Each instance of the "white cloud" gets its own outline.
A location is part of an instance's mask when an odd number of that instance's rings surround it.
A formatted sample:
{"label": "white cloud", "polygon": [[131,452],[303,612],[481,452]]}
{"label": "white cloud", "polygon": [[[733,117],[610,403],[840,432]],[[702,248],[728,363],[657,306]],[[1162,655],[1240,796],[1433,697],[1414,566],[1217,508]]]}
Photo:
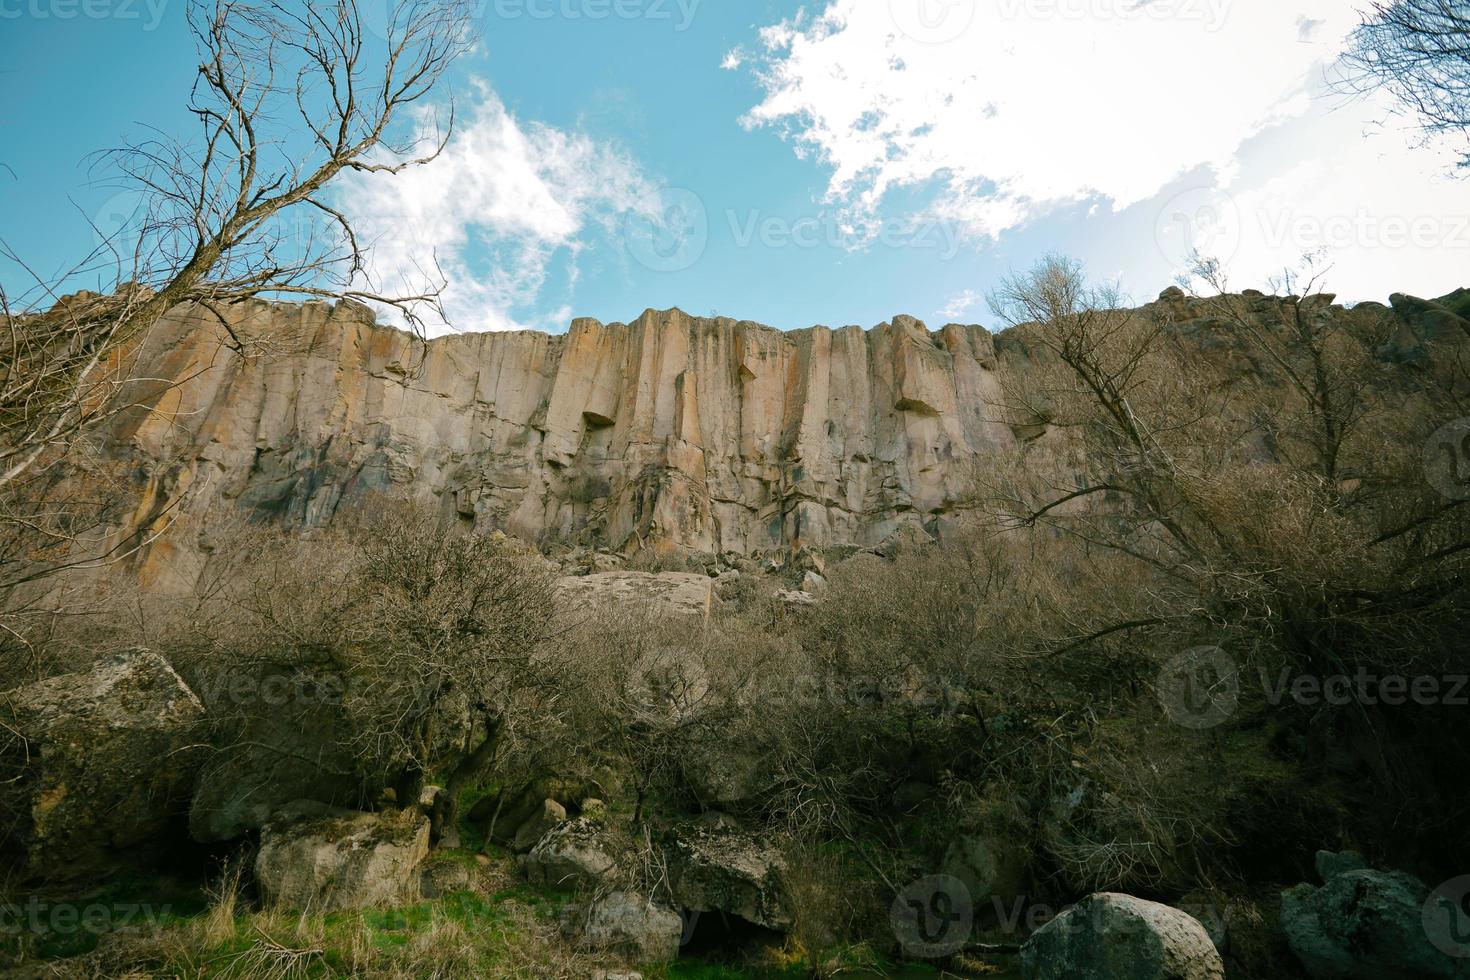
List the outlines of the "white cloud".
{"label": "white cloud", "polygon": [[[1321,251],[1330,268],[1327,285],[1345,300],[1385,300],[1391,292],[1407,290],[1437,295],[1465,285],[1470,263],[1470,184],[1452,175],[1458,155],[1451,146],[1420,146],[1408,131],[1373,127],[1372,120],[1387,116],[1388,107],[1371,103],[1347,106],[1316,121],[1303,137],[1326,152],[1282,157],[1274,154],[1267,172],[1182,195],[1182,211],[1169,204],[1161,211],[1167,234],[1178,230],[1177,240],[1164,240],[1167,255],[1176,259],[1180,248],[1192,244],[1224,261],[1235,286],[1261,285],[1284,268],[1297,265],[1304,254]],[[1197,224],[1189,216],[1204,213],[1211,220]]]}
{"label": "white cloud", "polygon": [[[583,133],[569,132],[513,117],[494,93],[483,87],[467,119],[462,115],[451,140],[437,160],[396,174],[351,174],[341,185],[342,202],[363,241],[373,243],[368,279],[381,294],[419,293],[436,262],[449,282],[442,298],[449,325],[430,324],[431,331],[565,328],[565,297],[546,297],[553,263],[563,256],[567,261],[565,292],[575,280],[577,258],[597,234],[611,235],[623,214],[646,211],[660,198],[657,189],[628,155]],[[539,308],[556,301],[556,314],[527,316],[525,311]]]}
{"label": "white cloud", "polygon": [[737,47],[726,53],[720,65],[721,69],[729,71],[737,70],[744,64],[746,56],[744,51],[741,47]]}
{"label": "white cloud", "polygon": [[1241,144],[1274,123],[1300,115],[1312,105],[1307,94],[1355,21],[1354,0],[831,0],[816,17],[800,16],[763,29],[757,67],[766,95],[743,119],[747,127],[776,127],[802,156],[814,156],[831,169],[827,196],[861,225],[896,191],[934,186],[931,212],[977,236],[996,236],[1066,203],[1101,198],[1117,210],[1149,199],[1182,174],[1206,165],[1228,176]]}
{"label": "white cloud", "polygon": [[938,311],[940,318],[953,321],[969,312],[979,304],[981,297],[978,292],[972,289],[966,289],[950,299],[945,306]]}

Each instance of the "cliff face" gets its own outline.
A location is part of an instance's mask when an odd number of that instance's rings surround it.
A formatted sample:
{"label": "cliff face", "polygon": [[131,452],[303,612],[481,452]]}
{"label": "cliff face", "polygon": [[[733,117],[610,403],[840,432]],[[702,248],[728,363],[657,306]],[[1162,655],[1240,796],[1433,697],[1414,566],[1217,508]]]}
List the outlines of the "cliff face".
{"label": "cliff face", "polygon": [[201,559],[210,518],[232,510],[308,525],[323,525],[383,493],[420,498],[480,528],[505,530],[541,544],[598,544],[629,551],[646,546],[749,553],[779,547],[876,544],[905,525],[928,526],[954,510],[968,462],[1014,445],[1012,430],[1000,421],[1001,385],[993,337],[982,327],[951,325],[932,333],[907,316],[867,331],[854,327],[783,332],[754,323],[650,310],[629,325],[576,320],[564,337],[524,332],[450,336],[424,344],[399,331],[375,326],[362,307],[254,303],[226,312],[250,356],[235,354],[213,315],[176,310],[154,332],[139,360],[140,375],[188,382],[164,388],[108,436],[107,455],[131,468],[140,501],[119,524],[119,532],[169,522],[176,526],[151,549],[147,564],[155,573],[187,575]]}
{"label": "cliff face", "polygon": [[[1008,425],[1004,391],[1034,381],[1024,328],[996,339],[982,327],[951,325],[934,332],[902,315],[867,331],[854,327],[783,332],[750,322],[649,310],[629,325],[577,320],[563,337],[528,332],[457,335],[425,342],[380,326],[361,305],[253,303],[226,308],[227,326],[201,309],[177,308],[152,329],[129,370],[143,381],[126,389],[139,405],[105,432],[90,462],[59,478],[106,489],[101,511],[115,547],[148,541],[135,559],[143,578],[159,585],[192,583],[208,559],[213,529],[242,517],[310,527],[365,515],[385,496],[413,498],[480,530],[505,530],[549,549],[573,545],[744,553],[841,545],[871,547],[892,536],[942,532],[980,475],[995,473],[1009,458],[1062,484],[1076,478],[1076,435],[1024,417]],[[1377,353],[1394,364],[1423,358],[1422,339],[1470,335],[1470,321],[1435,303],[1395,295],[1392,308],[1364,303],[1349,311],[1321,296],[1321,315],[1348,318],[1374,337],[1388,324],[1395,338]],[[1229,328],[1211,314],[1212,304],[1171,289],[1140,312],[1241,372],[1255,372]],[[1276,324],[1297,300],[1247,293],[1239,297],[1265,325]]]}

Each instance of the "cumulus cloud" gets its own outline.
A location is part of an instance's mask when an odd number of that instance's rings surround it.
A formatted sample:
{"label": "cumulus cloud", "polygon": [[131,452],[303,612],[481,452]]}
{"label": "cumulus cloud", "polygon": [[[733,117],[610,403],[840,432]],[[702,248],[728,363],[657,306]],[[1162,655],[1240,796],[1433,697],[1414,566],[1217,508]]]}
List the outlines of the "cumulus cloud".
{"label": "cumulus cloud", "polygon": [[1068,203],[1098,198],[1118,210],[1151,198],[1181,175],[1205,166],[1228,176],[1240,145],[1264,129],[1309,110],[1308,91],[1337,53],[1355,20],[1353,0],[851,0],[831,0],[815,15],[800,14],[761,31],[759,57],[749,59],[764,88],[764,97],[742,120],[749,128],[772,127],[789,139],[799,155],[817,158],[831,169],[827,194],[859,228],[889,196],[903,190],[934,190],[927,204],[934,216],[956,223],[974,236],[994,236]]}
{"label": "cumulus cloud", "polygon": [[[341,201],[364,242],[372,244],[367,280],[380,294],[415,295],[441,271],[449,283],[441,298],[449,324],[430,324],[431,331],[564,328],[565,296],[575,282],[578,256],[600,236],[611,237],[623,216],[656,207],[660,192],[630,155],[589,135],[517,119],[490,89],[482,88],[467,118],[463,113],[444,152],[433,162],[395,174],[351,174],[342,184]],[[550,296],[554,265],[559,296]],[[551,314],[534,313],[554,302],[558,308]],[[432,123],[427,115],[420,120],[426,136]]]}

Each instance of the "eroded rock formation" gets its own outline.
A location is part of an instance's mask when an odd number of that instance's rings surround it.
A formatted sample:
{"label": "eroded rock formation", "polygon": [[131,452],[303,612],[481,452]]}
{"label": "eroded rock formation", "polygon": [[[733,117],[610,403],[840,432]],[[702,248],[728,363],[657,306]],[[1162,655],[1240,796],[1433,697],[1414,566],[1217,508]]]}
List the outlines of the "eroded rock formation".
{"label": "eroded rock formation", "polygon": [[[1065,431],[1007,411],[1035,369],[1023,328],[996,337],[980,326],[949,325],[935,332],[905,315],[871,329],[820,327],[784,332],[751,322],[649,310],[628,325],[576,319],[565,336],[525,332],[453,335],[426,342],[374,323],[370,311],[354,303],[274,304],[258,301],[223,309],[228,324],[201,309],[177,308],[154,328],[136,359],[135,375],[158,380],[128,389],[140,404],[105,435],[100,457],[125,486],[111,496],[113,542],[148,540],[136,563],[145,581],[158,586],[195,581],[221,524],[244,517],[315,527],[370,512],[380,495],[415,498],[481,530],[504,530],[546,548],[585,546],[630,554],[647,548],[745,554],[847,545],[863,548],[936,535],[963,507],[977,475],[993,472],[1003,457],[1020,453],[1022,466],[1070,481],[1075,447]],[[1425,338],[1470,329],[1457,312],[1435,303],[1395,295],[1393,308],[1363,303],[1349,312],[1324,295],[1311,301],[1322,315],[1398,323],[1398,335],[1377,354],[1386,361],[1413,362]],[[1172,288],[1139,313],[1168,320],[1179,335],[1253,370],[1208,302]],[[1299,300],[1247,292],[1237,298],[1268,326]]]}
{"label": "eroded rock formation", "polygon": [[421,498],[481,528],[501,528],[540,544],[596,544],[629,552],[645,546],[748,553],[783,547],[877,544],[900,528],[929,526],[955,508],[964,463],[1015,443],[997,410],[1001,390],[994,340],[983,327],[951,325],[932,333],[909,316],[869,329],[820,327],[786,333],[750,322],[649,311],[629,325],[577,319],[564,337],[525,332],[448,336],[425,344],[400,331],[374,326],[369,312],[355,305],[253,303],[228,310],[230,332],[251,352],[242,358],[217,320],[199,310],[177,309],[155,330],[139,363],[140,374],[188,383],[160,389],[109,437],[109,454],[133,468],[138,507],[119,522],[120,533],[168,520],[177,526],[151,548],[144,567],[151,576],[191,579],[208,548],[211,519],[232,512],[323,525],[380,492]]}

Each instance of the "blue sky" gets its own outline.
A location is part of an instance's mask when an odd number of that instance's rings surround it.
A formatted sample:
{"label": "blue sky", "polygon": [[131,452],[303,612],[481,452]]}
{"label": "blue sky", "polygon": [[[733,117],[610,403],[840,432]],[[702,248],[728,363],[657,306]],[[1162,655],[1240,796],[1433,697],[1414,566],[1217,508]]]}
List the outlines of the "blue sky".
{"label": "blue sky", "polygon": [[[1470,283],[1470,181],[1450,179],[1452,148],[1417,146],[1409,127],[1373,101],[1345,101],[1323,85],[1354,16],[1349,0],[986,0],[481,0],[482,44],[448,78],[461,122],[445,158],[404,177],[345,180],[335,193],[379,245],[373,276],[389,285],[431,253],[452,277],[446,301],[453,329],[564,329],[573,315],[627,321],[648,306],[759,320],[782,328],[874,323],[908,312],[932,324],[990,321],[982,297],[1000,276],[1053,250],[1070,253],[1141,300],[1171,283],[1191,242],[1225,258],[1235,286],[1255,285],[1308,249],[1329,247],[1330,286],[1345,299],[1385,299],[1392,290],[1436,295]],[[0,164],[0,238],[42,276],[69,268],[128,203],[86,157],[150,127],[186,133],[185,101],[196,63],[181,0],[0,0]],[[0,258],[0,280],[13,295],[27,287],[23,270]],[[72,286],[108,287],[95,275]]]}

